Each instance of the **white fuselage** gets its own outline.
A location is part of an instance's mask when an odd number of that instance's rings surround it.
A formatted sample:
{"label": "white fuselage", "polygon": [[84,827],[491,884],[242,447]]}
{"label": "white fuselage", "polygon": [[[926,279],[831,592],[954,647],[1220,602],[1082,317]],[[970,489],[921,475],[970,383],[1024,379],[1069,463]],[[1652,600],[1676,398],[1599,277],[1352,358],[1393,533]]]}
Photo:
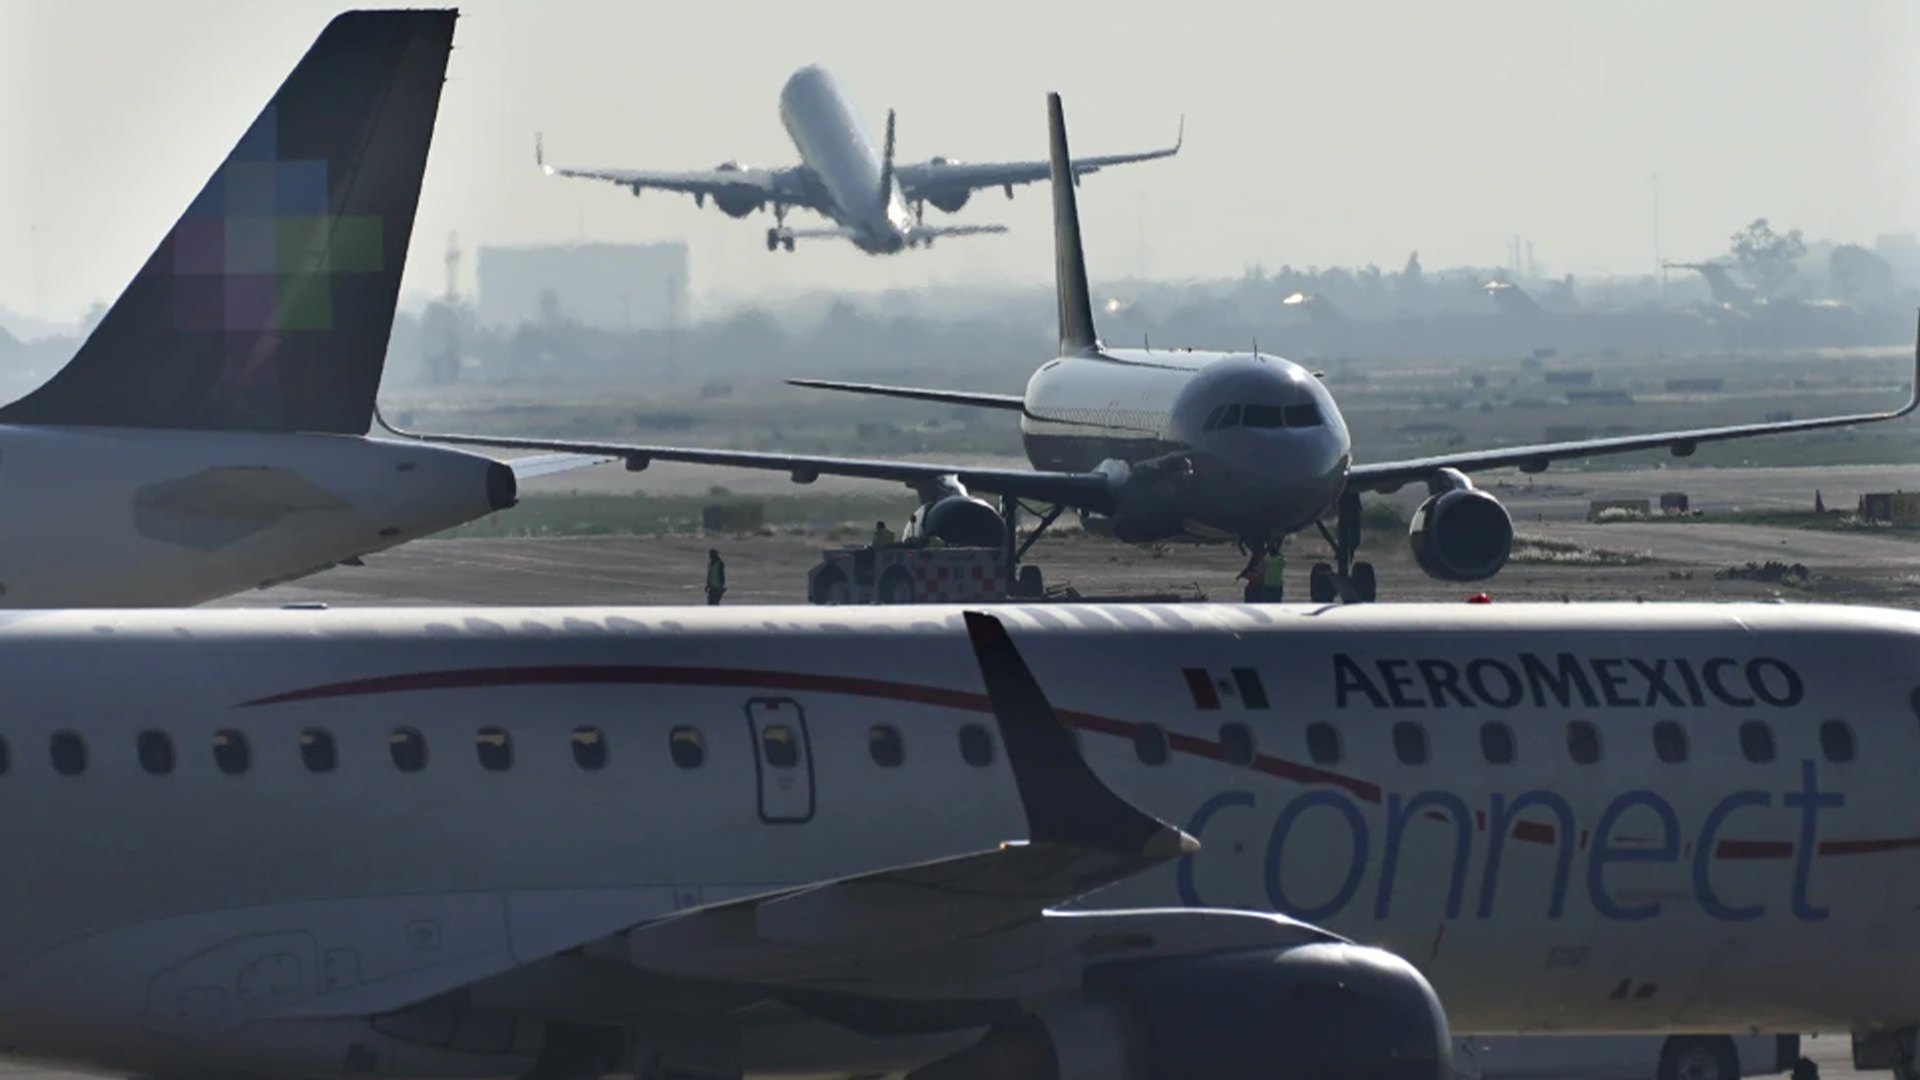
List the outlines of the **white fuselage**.
{"label": "white fuselage", "polygon": [[869,132],[829,72],[810,65],[793,73],[780,95],[780,119],[800,157],[823,185],[833,220],[851,231],[854,244],[871,254],[890,254],[906,246],[915,221],[901,194],[898,183],[889,178],[883,197],[883,159]]}
{"label": "white fuselage", "polygon": [[[695,905],[975,850],[1023,837],[1022,809],[1003,754],[963,761],[962,729],[994,725],[957,608],[545,609],[25,613],[0,618],[8,770],[0,778],[0,997],[0,1050],[140,1074],[205,1070],[220,1039],[267,1038],[252,1023],[372,1012]],[[1920,813],[1910,780],[1920,766],[1920,615],[1858,609],[1693,605],[995,607],[1044,690],[1104,780],[1124,797],[1199,837],[1200,853],[1085,899],[1082,907],[1203,906],[1280,910],[1403,954],[1432,979],[1458,1032],[1728,1030],[1814,1031],[1907,1025],[1920,1018],[1912,897],[1920,886]],[[143,767],[142,731],[166,738],[171,773]],[[782,763],[761,750],[774,724],[799,752]],[[1654,728],[1677,723],[1686,750],[1672,759]],[[320,732],[334,747],[328,772],[307,756]],[[1575,760],[1574,731],[1596,736],[1598,758]],[[578,751],[585,730],[605,749],[595,768]]]}
{"label": "white fuselage", "polygon": [[414,442],[388,442],[352,436],[109,428],[0,426],[0,606],[22,608],[175,605],[195,604],[321,569],[474,519],[514,501],[514,481],[507,466],[478,455]]}

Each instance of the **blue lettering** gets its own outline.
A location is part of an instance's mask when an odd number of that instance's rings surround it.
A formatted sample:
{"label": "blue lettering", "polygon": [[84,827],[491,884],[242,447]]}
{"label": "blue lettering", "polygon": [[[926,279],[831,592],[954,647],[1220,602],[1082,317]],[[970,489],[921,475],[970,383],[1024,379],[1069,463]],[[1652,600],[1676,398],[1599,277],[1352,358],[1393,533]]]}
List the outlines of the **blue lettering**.
{"label": "blue lettering", "polygon": [[1389,794],[1387,801],[1386,839],[1374,913],[1375,919],[1386,919],[1389,915],[1405,824],[1425,807],[1443,809],[1452,819],[1456,836],[1452,872],[1445,917],[1451,919],[1458,917],[1462,906],[1473,832],[1472,817],[1464,802],[1457,794],[1439,791],[1424,791],[1403,802],[1398,794]]}
{"label": "blue lettering", "polygon": [[1387,703],[1371,682],[1364,669],[1345,654],[1335,654],[1333,658],[1336,680],[1335,692],[1337,709],[1347,707],[1350,693],[1357,691],[1365,695],[1373,707],[1385,709]]}
{"label": "blue lettering", "polygon": [[[1229,807],[1253,808],[1257,802],[1251,793],[1243,791],[1228,791],[1217,794],[1206,801],[1195,812],[1184,831],[1198,840],[1208,824],[1217,813]],[[1189,852],[1179,859],[1176,872],[1177,891],[1182,903],[1190,907],[1206,907],[1199,895],[1194,881],[1193,862],[1195,855]]]}
{"label": "blue lettering", "polygon": [[1595,658],[1591,663],[1600,681],[1602,691],[1608,706],[1614,708],[1624,708],[1636,706],[1640,703],[1626,696],[1622,692],[1628,681],[1626,673],[1622,669],[1623,661],[1619,659],[1601,659]]}
{"label": "blue lettering", "polygon": [[1409,698],[1405,691],[1412,686],[1412,676],[1396,670],[1408,666],[1407,660],[1382,660],[1376,663],[1383,682],[1386,686],[1390,698],[1395,708],[1418,708],[1425,707],[1425,701],[1415,698]]}
{"label": "blue lettering", "polygon": [[[1523,689],[1519,678],[1509,666],[1497,660],[1487,659],[1476,659],[1468,663],[1466,671],[1470,687],[1485,704],[1499,708],[1512,708],[1520,702],[1523,693]],[[1489,674],[1497,675],[1502,687],[1498,693],[1491,687],[1488,680]]]}
{"label": "blue lettering", "polygon": [[1549,899],[1548,918],[1556,920],[1563,916],[1574,850],[1575,814],[1568,800],[1556,793],[1537,789],[1522,793],[1509,802],[1505,796],[1497,793],[1492,796],[1488,827],[1490,844],[1477,913],[1479,919],[1489,918],[1492,913],[1505,844],[1516,828],[1520,812],[1535,806],[1543,807],[1555,814],[1556,826],[1535,826],[1552,829],[1558,848],[1555,871]]}
{"label": "blue lettering", "polygon": [[[1745,669],[1749,686],[1756,695],[1769,704],[1778,707],[1789,707],[1799,704],[1803,697],[1804,689],[1798,674],[1792,667],[1777,659],[1762,657],[1749,661]],[[1768,671],[1777,674],[1782,684],[1777,694],[1766,676]]]}
{"label": "blue lettering", "polygon": [[1686,704],[1671,687],[1666,678],[1667,659],[1657,660],[1651,663],[1636,659],[1629,659],[1628,664],[1647,681],[1647,692],[1644,704],[1649,708],[1664,699],[1673,706],[1682,706]]}
{"label": "blue lettering", "polygon": [[1717,847],[1718,832],[1733,812],[1746,807],[1771,807],[1771,795],[1757,791],[1743,791],[1732,794],[1715,806],[1705,818],[1696,845],[1693,868],[1693,888],[1703,910],[1711,917],[1724,921],[1750,921],[1764,915],[1765,905],[1757,904],[1736,907],[1724,904],[1712,887],[1709,875],[1709,869]]}
{"label": "blue lettering", "polygon": [[[1660,913],[1661,905],[1658,901],[1629,905],[1619,903],[1609,894],[1605,884],[1604,870],[1607,865],[1617,863],[1676,862],[1679,855],[1679,824],[1673,808],[1666,800],[1653,792],[1641,790],[1628,792],[1615,799],[1602,814],[1595,828],[1590,851],[1587,882],[1590,901],[1597,912],[1608,918],[1624,921],[1636,921],[1654,918]],[[1660,821],[1663,837],[1659,846],[1650,848],[1614,846],[1612,832],[1619,819],[1635,806],[1644,806],[1654,811]]]}
{"label": "blue lettering", "polygon": [[1532,692],[1534,704],[1545,707],[1547,691],[1551,691],[1554,700],[1563,708],[1572,705],[1572,692],[1577,689],[1581,703],[1589,708],[1598,706],[1593,691],[1583,668],[1571,653],[1557,653],[1555,668],[1551,669],[1535,655],[1528,653],[1521,656],[1522,666],[1526,673]]}
{"label": "blue lettering", "polygon": [[1817,851],[1817,812],[1823,808],[1837,808],[1845,805],[1845,796],[1839,793],[1823,793],[1818,790],[1815,764],[1810,758],[1802,761],[1803,788],[1801,792],[1785,794],[1781,802],[1785,808],[1802,810],[1792,894],[1792,909],[1795,916],[1806,921],[1823,921],[1829,914],[1829,908],[1812,906],[1808,898],[1808,889],[1812,863]]}
{"label": "blue lettering", "polygon": [[[1333,791],[1320,790],[1310,792],[1288,803],[1276,820],[1267,850],[1265,874],[1269,898],[1274,910],[1308,922],[1326,918],[1342,910],[1358,890],[1368,864],[1369,842],[1367,826],[1358,808],[1345,796]],[[1327,902],[1311,908],[1298,906],[1286,895],[1279,877],[1285,843],[1295,821],[1308,810],[1318,806],[1328,806],[1344,818],[1350,831],[1350,860],[1345,879]]]}
{"label": "blue lettering", "polygon": [[1715,658],[1707,662],[1703,667],[1703,676],[1708,689],[1725,704],[1737,707],[1753,707],[1756,703],[1754,699],[1733,694],[1724,686],[1719,673],[1726,668],[1739,666],[1735,660],[1724,658]]}

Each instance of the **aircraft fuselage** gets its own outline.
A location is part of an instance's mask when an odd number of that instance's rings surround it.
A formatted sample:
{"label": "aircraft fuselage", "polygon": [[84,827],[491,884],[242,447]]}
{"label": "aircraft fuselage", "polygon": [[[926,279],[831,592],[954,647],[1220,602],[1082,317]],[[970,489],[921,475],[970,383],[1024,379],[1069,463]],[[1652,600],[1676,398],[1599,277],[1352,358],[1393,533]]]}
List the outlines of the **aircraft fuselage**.
{"label": "aircraft fuselage", "polygon": [[890,180],[882,197],[883,165],[881,152],[833,76],[821,67],[807,66],[793,73],[780,95],[780,119],[802,161],[818,179],[832,208],[832,219],[851,230],[854,244],[870,254],[890,254],[905,248],[914,220],[896,182]]}
{"label": "aircraft fuselage", "polygon": [[[646,609],[21,613],[0,620],[8,769],[0,784],[0,908],[0,1038],[12,1053],[147,1074],[229,1068],[287,1021],[374,1013],[659,917],[725,899],[994,847],[1026,827],[957,609]],[[1761,1030],[1804,1032],[1899,1026],[1920,1018],[1908,959],[1920,946],[1909,903],[1920,883],[1920,806],[1909,796],[1920,749],[1909,702],[1920,661],[1920,616],[1881,610],[1704,605],[996,608],[1092,765],[1117,793],[1199,838],[1199,852],[1083,900],[1081,909],[1240,907],[1288,913],[1407,957],[1432,979],[1458,1032]]]}
{"label": "aircraft fuselage", "polygon": [[1036,370],[1025,389],[1022,422],[1023,443],[1030,462],[1038,470],[1089,471],[1116,460],[1135,467],[1163,461],[1180,461],[1178,475],[1150,482],[1116,518],[1154,516],[1184,536],[1259,540],[1296,531],[1321,517],[1343,493],[1352,445],[1338,406],[1316,377],[1295,363],[1266,354],[1104,349],[1096,356],[1062,356]]}

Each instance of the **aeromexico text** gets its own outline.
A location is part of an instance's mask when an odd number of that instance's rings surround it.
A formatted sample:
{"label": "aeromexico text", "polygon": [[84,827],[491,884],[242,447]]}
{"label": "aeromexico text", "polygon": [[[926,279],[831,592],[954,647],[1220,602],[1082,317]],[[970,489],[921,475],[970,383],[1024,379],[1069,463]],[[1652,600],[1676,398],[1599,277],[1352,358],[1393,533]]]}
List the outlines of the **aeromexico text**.
{"label": "aeromexico text", "polygon": [[1593,709],[1699,708],[1721,706],[1740,708],[1791,708],[1803,702],[1805,684],[1797,671],[1785,661],[1769,657],[1661,658],[1582,656],[1567,652],[1544,654],[1521,652],[1509,658],[1482,657],[1466,660],[1427,658],[1360,659],[1340,652],[1332,656],[1335,707],[1369,705],[1375,709],[1578,707]]}

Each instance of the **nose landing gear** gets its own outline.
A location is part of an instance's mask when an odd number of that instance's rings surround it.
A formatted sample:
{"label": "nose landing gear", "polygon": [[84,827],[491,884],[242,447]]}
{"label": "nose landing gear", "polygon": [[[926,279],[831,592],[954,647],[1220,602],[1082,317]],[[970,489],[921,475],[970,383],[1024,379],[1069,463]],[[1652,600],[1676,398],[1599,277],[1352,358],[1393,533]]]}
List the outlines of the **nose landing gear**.
{"label": "nose landing gear", "polygon": [[790,232],[781,226],[767,229],[766,240],[767,251],[773,252],[783,247],[788,252],[792,252],[794,248],[794,238]]}
{"label": "nose landing gear", "polygon": [[1317,522],[1316,526],[1332,548],[1335,562],[1331,567],[1325,562],[1316,563],[1310,571],[1309,596],[1313,603],[1330,603],[1336,600],[1347,603],[1370,603],[1377,599],[1376,573],[1371,563],[1354,561],[1361,537],[1361,510],[1358,492],[1350,490],[1343,493],[1339,501],[1335,529],[1330,532],[1324,522]]}

